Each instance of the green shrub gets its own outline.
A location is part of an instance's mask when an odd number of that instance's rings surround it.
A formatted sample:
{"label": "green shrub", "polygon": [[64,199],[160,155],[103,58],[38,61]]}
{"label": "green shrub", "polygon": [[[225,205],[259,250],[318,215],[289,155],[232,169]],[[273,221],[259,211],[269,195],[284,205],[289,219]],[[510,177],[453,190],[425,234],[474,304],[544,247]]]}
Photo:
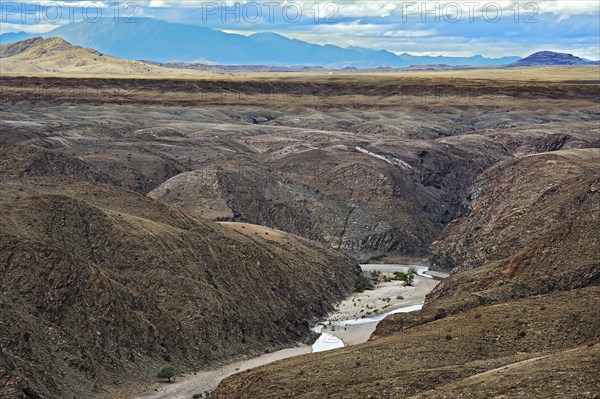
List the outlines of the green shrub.
{"label": "green shrub", "polygon": [[158,371],[157,378],[162,379],[168,379],[169,382],[171,382],[171,378],[175,377],[176,372],[176,368],[172,365],[168,365],[163,367]]}
{"label": "green shrub", "polygon": [[354,284],[353,288],[355,292],[363,292],[366,290],[372,290],[374,287],[372,280],[364,274],[361,274],[357,279]]}
{"label": "green shrub", "polygon": [[414,277],[416,273],[416,269],[412,266],[406,273],[404,272],[394,272],[394,278],[392,279],[399,281],[403,281],[407,286],[411,286],[414,280]]}

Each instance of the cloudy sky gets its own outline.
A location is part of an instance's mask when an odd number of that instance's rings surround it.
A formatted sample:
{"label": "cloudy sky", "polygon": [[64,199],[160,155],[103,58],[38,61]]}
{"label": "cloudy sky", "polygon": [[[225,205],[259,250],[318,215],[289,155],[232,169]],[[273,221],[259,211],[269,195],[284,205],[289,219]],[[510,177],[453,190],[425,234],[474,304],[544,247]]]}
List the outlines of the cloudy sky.
{"label": "cloudy sky", "polygon": [[406,52],[417,55],[435,55],[466,56],[480,54],[489,57],[497,57],[509,55],[525,56],[538,50],[551,50],[571,53],[594,60],[600,59],[600,0],[575,0],[417,1],[384,1],[256,0],[223,1],[189,0],[89,1],[1,0],[0,33],[23,31],[34,33],[45,32],[65,23],[84,20],[93,23],[95,17],[147,17],[181,23],[207,26],[215,29],[244,34],[269,31],[316,43],[384,49],[398,53]]}

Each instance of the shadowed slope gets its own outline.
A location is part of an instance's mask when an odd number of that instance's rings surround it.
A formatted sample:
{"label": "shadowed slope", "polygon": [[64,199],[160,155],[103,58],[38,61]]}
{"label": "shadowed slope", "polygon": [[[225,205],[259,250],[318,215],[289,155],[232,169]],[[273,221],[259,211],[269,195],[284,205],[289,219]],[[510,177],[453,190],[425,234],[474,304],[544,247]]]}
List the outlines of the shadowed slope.
{"label": "shadowed slope", "polygon": [[162,363],[173,363],[181,369],[202,368],[220,360],[290,344],[309,335],[308,319],[326,314],[333,302],[342,298],[351,287],[359,269],[353,260],[289,234],[282,242],[268,241],[256,236],[247,236],[210,222],[195,219],[145,197],[113,187],[63,178],[24,178],[0,183],[2,214],[0,218],[0,310],[3,327],[0,341],[5,372],[12,378],[19,378],[41,397],[83,397],[94,391],[94,384],[110,387],[126,381],[148,381]]}

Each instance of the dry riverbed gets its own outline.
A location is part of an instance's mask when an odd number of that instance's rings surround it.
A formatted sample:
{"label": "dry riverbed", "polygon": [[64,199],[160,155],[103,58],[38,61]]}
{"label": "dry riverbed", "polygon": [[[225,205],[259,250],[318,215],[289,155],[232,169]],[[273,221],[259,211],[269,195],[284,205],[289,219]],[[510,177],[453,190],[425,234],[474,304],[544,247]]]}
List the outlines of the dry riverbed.
{"label": "dry riverbed", "polygon": [[[368,290],[361,293],[354,293],[336,306],[336,312],[330,315],[323,322],[319,323],[317,331],[330,334],[342,340],[345,345],[353,345],[367,341],[370,336],[374,331],[378,322],[386,315],[398,311],[411,311],[418,310],[418,306],[422,305],[427,294],[437,285],[438,281],[426,271],[427,267],[419,266],[414,266],[419,273],[415,278],[411,286],[406,286],[400,281],[381,282],[372,290]],[[382,273],[381,278],[385,276],[391,277],[397,271],[406,272],[410,266],[385,264],[360,265],[364,271],[378,271]],[[438,278],[442,278],[446,275],[436,274]]]}
{"label": "dry riverbed", "polygon": [[[301,345],[213,369],[179,376],[174,383],[153,383],[144,394],[122,396],[137,399],[189,399],[196,395],[214,390],[221,380],[235,373],[257,367],[287,358],[310,353],[314,351],[343,346],[354,345],[367,341],[375,329],[378,322],[388,314],[404,311],[413,311],[419,309],[426,296],[445,275],[427,271],[427,267],[415,266],[418,271],[412,286],[406,286],[400,281],[381,282],[372,290],[368,290],[361,293],[354,293],[336,306],[336,311],[314,327],[315,331],[323,333],[326,340],[318,346]],[[364,271],[380,271],[382,276],[392,276],[395,271],[406,272],[411,265],[371,264],[361,266]]]}

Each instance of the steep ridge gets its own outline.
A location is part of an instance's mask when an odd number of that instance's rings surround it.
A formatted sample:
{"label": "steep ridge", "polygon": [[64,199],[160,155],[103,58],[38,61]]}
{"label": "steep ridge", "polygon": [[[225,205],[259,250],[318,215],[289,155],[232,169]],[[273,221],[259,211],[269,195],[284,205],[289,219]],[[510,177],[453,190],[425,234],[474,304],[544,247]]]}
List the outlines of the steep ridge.
{"label": "steep ridge", "polygon": [[[236,160],[174,177],[149,194],[167,203],[179,204],[189,211],[204,217],[214,217],[230,220],[238,220],[285,230],[351,253],[376,252],[384,247],[386,251],[424,254],[425,243],[434,239],[439,229],[437,221],[424,215],[416,220],[411,220],[403,213],[392,213],[390,209],[412,209],[413,214],[417,212],[415,204],[425,204],[428,199],[427,193],[420,192],[412,180],[382,162],[373,161],[367,157],[359,160],[350,152],[344,162],[339,154],[323,151],[315,151],[310,154],[304,154],[303,166],[309,164],[308,156],[312,158],[315,164],[320,162],[332,164],[340,162],[339,166],[330,169],[324,164],[320,176],[311,176],[307,170],[303,176],[298,169],[291,172],[274,169],[264,165]],[[401,186],[404,198],[398,195]]]}
{"label": "steep ridge", "polygon": [[[502,260],[517,253],[537,241],[544,241],[541,236],[564,226],[574,224],[578,218],[589,219],[597,213],[600,203],[600,149],[580,149],[530,155],[509,160],[496,164],[480,176],[466,196],[464,215],[454,221],[432,245],[433,256],[432,261],[435,268],[455,273],[476,268],[492,261]],[[560,252],[557,244],[552,244],[546,251]],[[578,229],[570,233],[578,235]],[[517,234],[524,231],[528,234]],[[575,257],[580,254],[570,254]]]}
{"label": "steep ridge", "polygon": [[369,253],[394,253],[426,256],[430,245],[452,219],[460,214],[463,198],[478,175],[493,164],[518,154],[554,150],[570,146],[598,145],[579,140],[578,136],[525,134],[499,135],[492,138],[475,134],[427,140],[393,140],[372,144],[348,140],[336,146],[318,146],[298,149],[287,154],[285,150],[261,156],[228,156],[225,162],[221,157],[217,162],[204,164],[196,170],[174,176],[148,194],[166,203],[178,206],[197,216],[220,220],[238,220],[284,230],[311,239],[352,254]]}
{"label": "steep ridge", "polygon": [[115,187],[62,177],[25,177],[0,182],[2,213],[0,217],[0,319],[3,325],[0,340],[0,380],[8,382],[0,388],[0,396],[42,398],[85,397],[103,395],[122,384],[149,381],[161,365],[172,363],[180,369],[198,369],[239,355],[263,352],[303,339],[309,335],[308,320],[331,311],[331,304],[345,295],[355,281],[359,268],[351,259],[292,235],[278,233],[279,240],[266,240],[258,236],[244,235],[211,222],[200,220],[150,199]]}
{"label": "steep ridge", "polygon": [[600,149],[577,149],[525,156],[502,162],[484,172],[472,189],[465,204],[466,215],[448,226],[440,239],[432,245],[434,265],[452,265],[452,275],[436,287],[428,296],[424,311],[417,314],[391,317],[380,324],[377,334],[389,334],[409,326],[434,320],[456,312],[486,304],[600,284],[600,246],[596,228],[600,223]]}

